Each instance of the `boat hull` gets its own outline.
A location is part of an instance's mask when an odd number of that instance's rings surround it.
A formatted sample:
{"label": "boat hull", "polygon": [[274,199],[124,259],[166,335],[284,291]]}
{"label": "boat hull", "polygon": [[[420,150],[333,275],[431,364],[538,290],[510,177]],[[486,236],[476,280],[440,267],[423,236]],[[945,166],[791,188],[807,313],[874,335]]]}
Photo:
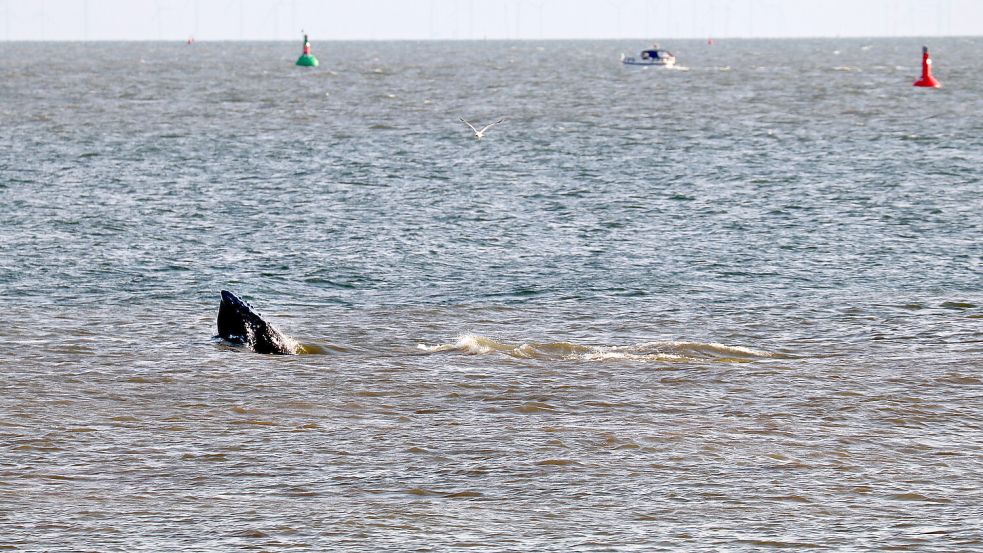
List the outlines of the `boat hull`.
{"label": "boat hull", "polygon": [[658,50],[657,46],[650,50],[644,50],[636,56],[630,56],[622,52],[621,57],[621,63],[625,65],[637,65],[643,67],[656,67],[666,69],[672,69],[676,64],[676,57],[671,53],[664,50]]}
{"label": "boat hull", "polygon": [[675,66],[675,62],[655,62],[640,60],[630,57],[621,60],[623,65],[649,67],[666,69],[670,69]]}
{"label": "boat hull", "polygon": [[669,69],[675,66],[675,56],[661,57],[628,56],[622,53],[621,61],[623,65],[648,67]]}

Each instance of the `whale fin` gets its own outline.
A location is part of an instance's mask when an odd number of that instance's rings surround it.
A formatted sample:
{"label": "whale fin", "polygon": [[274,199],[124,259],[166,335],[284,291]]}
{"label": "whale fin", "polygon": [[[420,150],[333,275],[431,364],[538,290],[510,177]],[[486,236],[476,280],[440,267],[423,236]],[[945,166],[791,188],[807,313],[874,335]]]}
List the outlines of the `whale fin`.
{"label": "whale fin", "polygon": [[298,350],[298,343],[282,333],[274,326],[266,321],[246,302],[228,290],[221,290],[221,301],[217,318],[218,335],[227,341],[248,346],[257,353],[281,354],[295,354]]}

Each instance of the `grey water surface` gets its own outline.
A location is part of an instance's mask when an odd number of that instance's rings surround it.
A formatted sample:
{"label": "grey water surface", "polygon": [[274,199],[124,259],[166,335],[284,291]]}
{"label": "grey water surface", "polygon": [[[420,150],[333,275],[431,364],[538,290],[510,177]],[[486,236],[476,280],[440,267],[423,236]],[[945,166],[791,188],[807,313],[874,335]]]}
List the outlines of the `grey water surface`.
{"label": "grey water surface", "polygon": [[[618,56],[647,47],[647,41],[523,42],[314,42],[320,68],[296,68],[296,43],[0,43],[0,548],[21,551],[450,551],[629,551],[793,549],[967,551],[983,547],[983,38],[934,38],[929,42],[942,90],[916,89],[923,39],[671,41],[681,69],[668,71],[622,67]],[[257,355],[213,338],[221,289],[233,290],[314,354]],[[481,124],[507,117],[478,142],[458,117]]]}

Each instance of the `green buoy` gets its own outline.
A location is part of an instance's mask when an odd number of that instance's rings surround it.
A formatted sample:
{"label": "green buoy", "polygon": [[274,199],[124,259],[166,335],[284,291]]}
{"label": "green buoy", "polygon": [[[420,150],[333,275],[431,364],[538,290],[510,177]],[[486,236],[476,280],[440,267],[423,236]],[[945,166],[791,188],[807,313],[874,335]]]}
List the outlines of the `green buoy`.
{"label": "green buoy", "polygon": [[308,38],[308,36],[305,32],[304,37],[303,53],[297,61],[295,65],[309,67],[317,67],[319,63],[316,57],[311,54],[311,47]]}

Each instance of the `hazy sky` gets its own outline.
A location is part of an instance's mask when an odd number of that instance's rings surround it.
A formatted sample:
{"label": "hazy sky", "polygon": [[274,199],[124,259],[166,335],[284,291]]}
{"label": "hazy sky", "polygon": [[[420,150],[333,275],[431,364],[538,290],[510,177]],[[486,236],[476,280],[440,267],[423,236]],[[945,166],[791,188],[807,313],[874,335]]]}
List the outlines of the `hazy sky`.
{"label": "hazy sky", "polygon": [[619,38],[787,37],[792,36],[898,36],[983,35],[983,0],[0,0],[0,40],[183,40],[193,36],[200,40],[296,40],[303,27],[314,40],[382,39]]}

